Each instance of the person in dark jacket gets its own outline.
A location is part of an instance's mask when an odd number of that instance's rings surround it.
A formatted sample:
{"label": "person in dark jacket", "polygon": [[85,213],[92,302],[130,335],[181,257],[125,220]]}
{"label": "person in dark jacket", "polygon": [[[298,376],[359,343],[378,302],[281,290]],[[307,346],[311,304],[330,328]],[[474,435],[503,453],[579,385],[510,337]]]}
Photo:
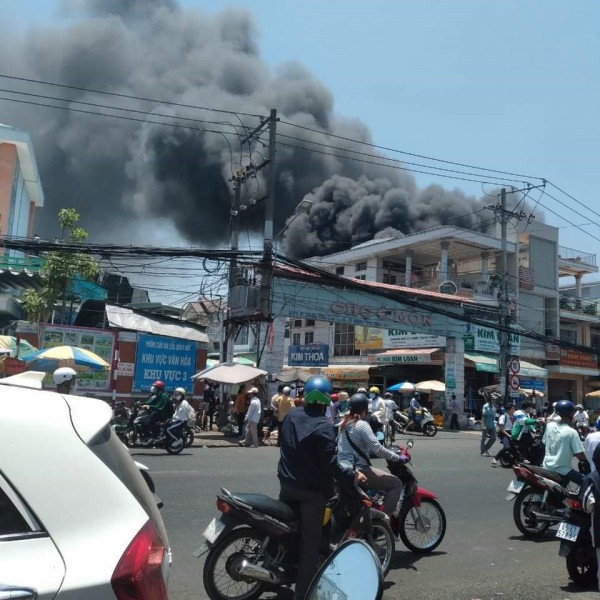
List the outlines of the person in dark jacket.
{"label": "person in dark jacket", "polygon": [[362,474],[338,464],[336,453],[336,437],[334,428],[325,415],[326,408],[330,403],[331,386],[325,377],[315,376],[308,380],[304,389],[304,406],[294,408],[289,411],[280,428],[281,454],[278,466],[278,476],[280,480],[280,500],[298,510],[300,517],[300,541],[297,579],[295,589],[295,600],[303,600],[312,579],[318,570],[319,548],[321,538],[323,518],[327,500],[334,494],[334,479],[360,482],[366,479]]}
{"label": "person in dark jacket", "polygon": [[151,394],[142,407],[149,411],[149,416],[146,422],[146,428],[151,437],[150,442],[158,437],[158,423],[167,419],[171,416],[167,414],[167,406],[170,401],[165,389],[165,384],[161,381],[155,381],[150,388]]}
{"label": "person in dark jacket", "polygon": [[591,463],[593,466],[593,471],[584,477],[580,489],[580,501],[585,511],[591,513],[591,524],[592,542],[595,549],[597,560],[598,589],[600,590],[600,509],[598,505],[600,502],[600,444],[594,448]]}

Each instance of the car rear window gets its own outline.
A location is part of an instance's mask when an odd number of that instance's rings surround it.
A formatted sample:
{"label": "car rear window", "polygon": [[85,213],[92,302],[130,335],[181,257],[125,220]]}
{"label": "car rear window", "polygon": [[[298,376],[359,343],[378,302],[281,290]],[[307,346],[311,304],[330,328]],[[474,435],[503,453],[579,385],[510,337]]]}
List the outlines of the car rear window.
{"label": "car rear window", "polygon": [[26,533],[30,532],[31,530],[24,517],[12,502],[4,490],[0,488],[0,537],[5,536]]}
{"label": "car rear window", "polygon": [[167,544],[167,534],[157,506],[155,497],[152,493],[126,448],[113,432],[110,426],[106,426],[99,435],[95,436],[89,445],[90,450],[106,465],[127,488],[138,501],[154,524],[165,544]]}

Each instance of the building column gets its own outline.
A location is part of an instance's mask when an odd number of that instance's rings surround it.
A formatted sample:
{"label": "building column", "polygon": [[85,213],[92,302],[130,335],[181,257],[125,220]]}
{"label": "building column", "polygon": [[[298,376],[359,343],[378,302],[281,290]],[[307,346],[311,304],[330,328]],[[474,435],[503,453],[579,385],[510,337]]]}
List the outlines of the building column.
{"label": "building column", "polygon": [[488,284],[489,278],[489,252],[485,251],[481,253],[482,266],[481,279],[484,284]]}
{"label": "building column", "polygon": [[[284,353],[285,317],[277,317],[271,323],[261,324],[259,343],[262,349],[264,343],[264,348],[259,368],[266,370],[270,374],[274,374],[282,371],[283,365],[287,362],[287,358]],[[268,388],[269,400],[276,390],[278,382],[269,382]]]}
{"label": "building column", "polygon": [[404,283],[405,287],[411,287],[412,265],[412,261],[414,254],[413,250],[410,249],[406,251],[405,260],[405,279]]}
{"label": "building column", "polygon": [[449,276],[448,265],[448,259],[449,241],[441,241],[441,250],[442,250],[441,254],[440,275],[440,282],[447,281]]}
{"label": "building column", "polygon": [[447,404],[453,393],[458,399],[462,401],[464,397],[464,341],[462,337],[447,337],[446,340],[444,373],[445,375],[446,397]]}
{"label": "building column", "polygon": [[576,275],[575,276],[575,291],[576,297],[577,299],[581,299],[582,293],[582,274],[580,273]]}

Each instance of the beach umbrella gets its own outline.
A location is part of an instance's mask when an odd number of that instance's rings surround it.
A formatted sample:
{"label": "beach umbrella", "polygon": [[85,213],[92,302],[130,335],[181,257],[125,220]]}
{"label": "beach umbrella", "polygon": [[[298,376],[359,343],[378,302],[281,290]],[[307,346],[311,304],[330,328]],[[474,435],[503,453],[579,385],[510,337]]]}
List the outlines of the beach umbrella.
{"label": "beach umbrella", "polygon": [[57,346],[55,347],[42,349],[23,359],[31,370],[32,369],[49,373],[60,367],[70,367],[79,372],[92,371],[105,371],[110,369],[110,365],[102,358],[89,350],[73,346]]}
{"label": "beach umbrella", "polygon": [[[14,336],[0,335],[0,354],[6,354],[12,357],[17,357],[17,338]],[[20,339],[18,344],[19,350],[19,359],[23,360],[37,351],[37,349],[24,339]]]}
{"label": "beach umbrella", "polygon": [[415,391],[415,385],[407,381],[401,383],[395,384],[388,388],[388,391],[392,392],[409,393]]}
{"label": "beach umbrella", "polygon": [[445,392],[446,388],[445,384],[443,382],[435,380],[430,380],[426,381],[420,382],[415,385],[415,389],[420,392]]}
{"label": "beach umbrella", "polygon": [[205,369],[194,375],[192,379],[206,379],[218,383],[235,385],[251,381],[267,374],[268,372],[254,367],[233,362],[228,363],[222,363],[210,368]]}
{"label": "beach umbrella", "polygon": [[586,398],[600,398],[600,390],[596,390],[596,391],[586,394]]}

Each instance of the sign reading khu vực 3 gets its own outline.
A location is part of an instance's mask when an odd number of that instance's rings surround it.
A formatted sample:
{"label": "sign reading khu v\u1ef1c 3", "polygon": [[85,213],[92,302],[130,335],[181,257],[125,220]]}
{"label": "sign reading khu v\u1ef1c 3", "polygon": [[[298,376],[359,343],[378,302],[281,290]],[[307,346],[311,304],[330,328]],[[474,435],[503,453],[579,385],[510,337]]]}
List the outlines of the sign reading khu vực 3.
{"label": "sign reading khu v\u1ef1c 3", "polygon": [[326,344],[318,344],[300,345],[292,345],[289,347],[288,360],[288,366],[328,366],[329,360],[329,346]]}

